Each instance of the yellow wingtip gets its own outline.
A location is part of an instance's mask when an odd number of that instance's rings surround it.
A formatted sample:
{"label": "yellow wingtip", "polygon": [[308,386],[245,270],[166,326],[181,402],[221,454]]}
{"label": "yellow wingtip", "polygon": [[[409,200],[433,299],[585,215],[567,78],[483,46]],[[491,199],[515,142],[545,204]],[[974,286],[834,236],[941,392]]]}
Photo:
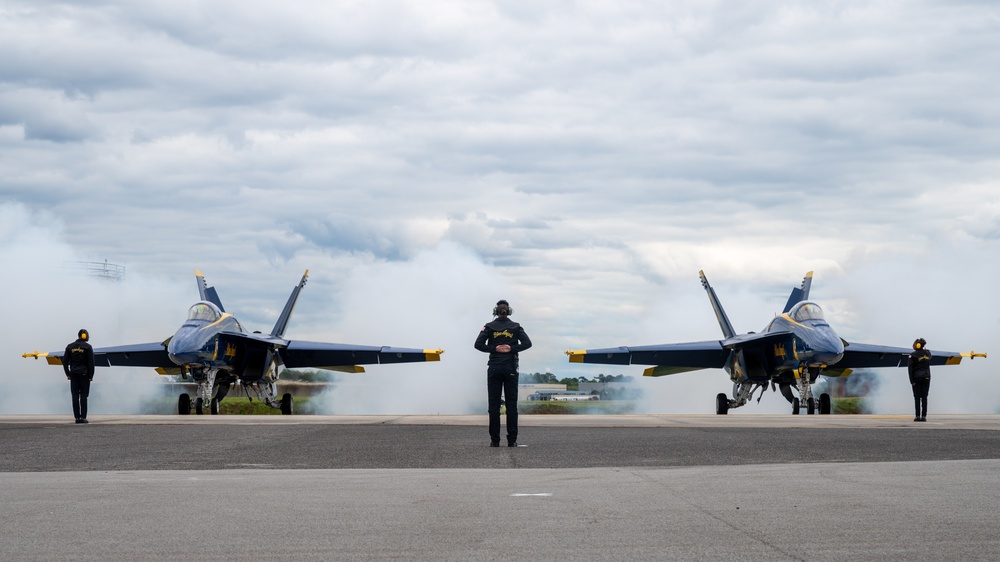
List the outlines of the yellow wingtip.
{"label": "yellow wingtip", "polygon": [[569,362],[576,363],[584,363],[584,357],[586,354],[586,350],[568,350],[564,353],[569,356],[568,358]]}

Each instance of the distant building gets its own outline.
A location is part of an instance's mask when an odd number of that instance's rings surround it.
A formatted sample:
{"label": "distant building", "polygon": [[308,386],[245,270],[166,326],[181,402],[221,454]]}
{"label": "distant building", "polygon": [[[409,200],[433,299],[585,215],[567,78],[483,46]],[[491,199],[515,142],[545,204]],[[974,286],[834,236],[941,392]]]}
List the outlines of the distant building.
{"label": "distant building", "polygon": [[549,400],[552,395],[566,392],[566,384],[520,384],[518,387],[521,400],[535,401],[542,400]]}

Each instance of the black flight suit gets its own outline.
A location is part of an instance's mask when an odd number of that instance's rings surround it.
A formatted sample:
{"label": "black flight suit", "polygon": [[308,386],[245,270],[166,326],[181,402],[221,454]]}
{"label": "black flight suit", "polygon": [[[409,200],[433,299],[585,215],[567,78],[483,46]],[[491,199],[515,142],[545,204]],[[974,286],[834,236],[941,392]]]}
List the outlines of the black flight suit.
{"label": "black flight suit", "polygon": [[93,378],[95,368],[93,350],[91,345],[82,339],[78,339],[67,346],[62,361],[64,371],[71,384],[72,403],[75,419],[80,420],[86,420],[87,414],[87,401],[89,396],[90,384]]}
{"label": "black flight suit", "polygon": [[930,366],[931,360],[931,354],[929,350],[922,348],[911,353],[909,357],[908,369],[909,377],[913,390],[916,414],[915,418],[921,421],[926,420],[927,408],[927,399],[929,391],[931,376]]}
{"label": "black flight suit", "polygon": [[[531,342],[521,326],[507,318],[498,318],[483,327],[475,342],[475,348],[483,352],[489,353],[487,377],[488,395],[489,431],[492,444],[500,443],[500,417],[501,393],[503,393],[506,406],[507,430],[508,445],[516,444],[518,433],[517,423],[518,375],[518,353],[531,347]],[[512,349],[509,353],[496,353],[496,346],[508,344]]]}

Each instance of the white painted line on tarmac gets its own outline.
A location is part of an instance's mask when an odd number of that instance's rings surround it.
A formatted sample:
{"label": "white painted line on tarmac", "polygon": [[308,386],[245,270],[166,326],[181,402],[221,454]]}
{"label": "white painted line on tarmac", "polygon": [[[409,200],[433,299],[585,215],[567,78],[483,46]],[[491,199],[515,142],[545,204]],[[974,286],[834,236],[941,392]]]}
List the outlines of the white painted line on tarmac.
{"label": "white painted line on tarmac", "polygon": [[554,495],[551,493],[513,493],[510,497],[548,497]]}

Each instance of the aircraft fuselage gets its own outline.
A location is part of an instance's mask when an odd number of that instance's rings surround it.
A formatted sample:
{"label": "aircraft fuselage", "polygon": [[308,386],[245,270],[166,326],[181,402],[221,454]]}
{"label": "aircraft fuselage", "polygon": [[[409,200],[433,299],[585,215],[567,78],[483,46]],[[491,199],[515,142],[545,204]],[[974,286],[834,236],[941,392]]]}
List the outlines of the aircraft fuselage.
{"label": "aircraft fuselage", "polygon": [[722,342],[724,347],[734,351],[726,366],[734,382],[751,382],[760,383],[775,379],[792,379],[796,373],[801,373],[803,369],[810,369],[816,373],[839,362],[844,355],[844,343],[825,319],[819,305],[804,300],[788,312],[775,317],[765,328],[762,334],[774,334],[774,337],[762,339],[760,334],[746,334],[727,339]]}
{"label": "aircraft fuselage", "polygon": [[222,332],[243,333],[243,329],[234,316],[220,311],[214,304],[207,302],[199,302],[190,308],[188,318],[169,341],[167,349],[170,360],[179,366],[194,369],[231,370],[236,354],[236,348],[219,340]]}
{"label": "aircraft fuselage", "polygon": [[775,318],[763,332],[791,332],[784,344],[777,344],[773,346],[776,368],[780,370],[789,370],[803,366],[823,368],[834,365],[842,359],[844,352],[843,342],[839,336],[825,320],[815,319],[796,321],[788,314],[783,314]]}

